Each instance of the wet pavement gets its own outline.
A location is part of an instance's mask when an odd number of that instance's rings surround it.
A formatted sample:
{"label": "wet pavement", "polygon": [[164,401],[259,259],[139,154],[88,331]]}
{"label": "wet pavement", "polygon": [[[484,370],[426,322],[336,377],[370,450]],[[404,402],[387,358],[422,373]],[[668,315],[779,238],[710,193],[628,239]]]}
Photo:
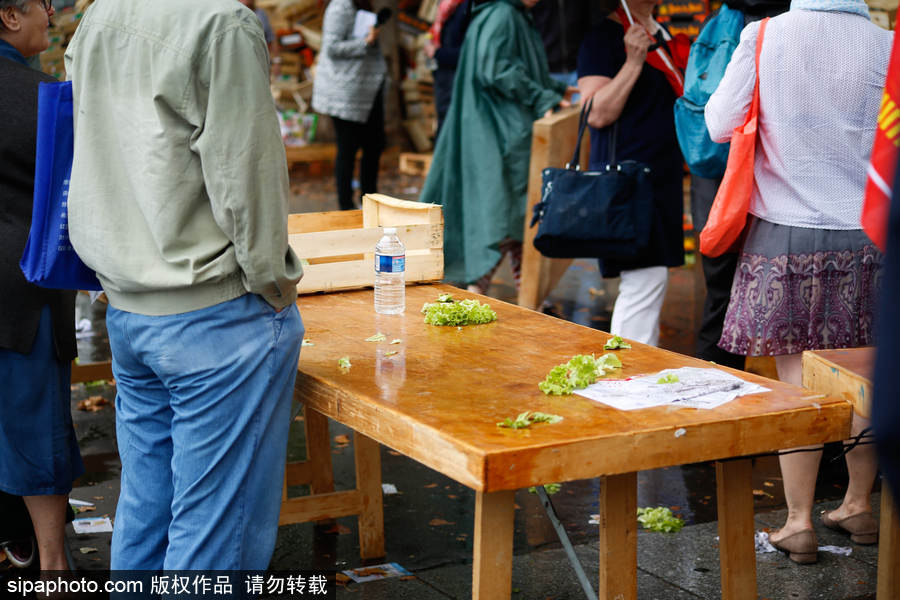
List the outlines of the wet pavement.
{"label": "wet pavement", "polygon": [[[469,593],[475,494],[467,488],[387,448],[382,448],[383,482],[398,489],[384,497],[386,557],[374,562],[397,562],[417,576],[414,581],[350,584],[339,595],[370,598],[466,598]],[[718,598],[718,563],[715,536],[715,471],[712,462],[641,472],[638,478],[638,506],[668,506],[690,526],[675,536],[640,533],[641,598]],[[115,443],[114,410],[115,385],[107,381],[73,387],[72,409],[87,472],[75,484],[71,497],[96,504],[84,517],[114,516],[120,469]],[[583,598],[555,534],[535,494],[522,489],[516,494],[514,587],[520,590],[515,598]],[[343,518],[330,525],[297,524],[281,527],[271,569],[345,569],[360,566],[355,518]],[[601,279],[595,261],[577,259],[547,301],[548,312],[593,328],[607,330],[617,282]],[[670,270],[670,282],[663,313],[660,347],[691,355],[704,292],[699,263]],[[598,512],[599,480],[566,482],[552,500],[589,575],[596,573],[597,526],[589,524],[590,516]],[[857,555],[845,565],[859,584],[836,585],[829,580],[813,586],[772,590],[760,571],[760,598],[874,598],[874,561]],[[302,165],[292,173],[292,212],[333,211],[337,206],[330,168],[326,165]],[[755,461],[753,487],[759,527],[778,527],[784,504],[776,458],[766,456]],[[106,360],[109,356],[102,303],[92,305],[86,296],[79,296],[76,317],[80,322],[79,352],[82,363]],[[108,569],[110,534],[76,535],[69,529],[69,544],[78,568]],[[337,489],[353,487],[354,471],[351,430],[332,422],[330,428]],[[816,500],[829,502],[842,497],[847,471],[842,460],[832,461],[839,449],[828,446],[817,488]],[[395,173],[396,154],[387,154],[379,183],[383,194],[414,200],[424,179]],[[513,302],[515,294],[508,266],[500,267],[488,295]],[[760,569],[767,563],[778,577],[801,577],[797,567],[779,555],[760,555]],[[292,424],[288,459],[305,459],[301,415]],[[79,410],[79,404],[98,395],[111,403],[94,412]],[[306,493],[302,486],[289,494]],[[546,577],[539,586],[535,578]]]}

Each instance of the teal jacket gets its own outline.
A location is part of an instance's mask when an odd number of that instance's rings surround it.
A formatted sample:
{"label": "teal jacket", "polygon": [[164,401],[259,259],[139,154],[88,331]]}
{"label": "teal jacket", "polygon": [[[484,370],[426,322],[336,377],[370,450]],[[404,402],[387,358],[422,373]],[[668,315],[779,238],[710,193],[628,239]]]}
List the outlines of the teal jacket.
{"label": "teal jacket", "polygon": [[453,87],[452,101],[435,149],[434,158],[421,197],[422,202],[443,204],[445,227],[445,278],[454,282],[471,283],[486,274],[500,259],[499,244],[505,237],[521,241],[523,234],[532,129],[533,122],[560,102],[567,86],[550,78],[544,46],[531,18],[520,0],[494,0],[476,8],[462,48]]}
{"label": "teal jacket", "polygon": [[96,271],[111,304],[120,310],[150,315],[174,314],[212,306],[250,292],[261,296],[276,309],[296,302],[296,284],[302,273],[299,261],[289,248],[287,235],[288,177],[284,149],[269,84],[267,48],[259,18],[240,3],[217,0],[114,0],[94,3],[88,10],[66,51],[66,71],[72,80],[75,115],[74,159],[69,197],[70,238],[81,259]]}

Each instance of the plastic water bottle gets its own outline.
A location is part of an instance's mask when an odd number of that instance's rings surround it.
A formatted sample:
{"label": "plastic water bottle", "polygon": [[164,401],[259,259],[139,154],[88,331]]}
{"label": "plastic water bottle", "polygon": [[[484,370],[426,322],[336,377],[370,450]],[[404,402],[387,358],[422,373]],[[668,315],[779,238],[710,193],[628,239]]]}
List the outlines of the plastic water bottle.
{"label": "plastic water bottle", "polygon": [[382,314],[399,314],[405,311],[405,247],[398,238],[396,227],[385,227],[383,231],[384,235],[375,246],[375,266],[374,307],[376,312]]}

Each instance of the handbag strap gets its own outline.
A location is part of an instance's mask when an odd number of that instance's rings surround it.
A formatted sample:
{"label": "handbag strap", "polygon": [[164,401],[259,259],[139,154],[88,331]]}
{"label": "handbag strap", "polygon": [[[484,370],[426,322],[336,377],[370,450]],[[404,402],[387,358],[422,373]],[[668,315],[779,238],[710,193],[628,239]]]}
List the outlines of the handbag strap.
{"label": "handbag strap", "polygon": [[[566,169],[573,170],[579,170],[579,153],[584,133],[587,127],[588,118],[593,104],[593,98],[591,98],[586,105],[583,106],[581,111],[577,139],[571,160],[565,166]],[[617,119],[608,129],[608,161],[610,169],[615,169],[617,165],[616,158],[616,146],[618,123]]]}
{"label": "handbag strap", "polygon": [[593,98],[591,98],[586,105],[582,107],[580,115],[577,139],[573,153],[572,159],[565,165],[566,169],[575,170],[579,170],[579,154],[584,132],[587,126],[588,117],[592,108]]}
{"label": "handbag strap", "polygon": [[759,76],[760,58],[765,32],[769,19],[768,16],[761,21],[756,44],[755,59],[755,82],[752,102],[745,121],[745,124],[750,122],[750,120],[758,116],[760,99],[759,94],[759,85],[760,81]]}

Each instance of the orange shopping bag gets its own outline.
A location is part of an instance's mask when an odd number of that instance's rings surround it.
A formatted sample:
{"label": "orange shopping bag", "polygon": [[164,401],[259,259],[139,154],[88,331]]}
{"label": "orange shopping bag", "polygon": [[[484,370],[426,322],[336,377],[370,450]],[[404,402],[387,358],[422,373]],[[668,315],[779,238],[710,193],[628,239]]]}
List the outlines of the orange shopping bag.
{"label": "orange shopping bag", "polygon": [[736,128],[732,135],[726,170],[710,211],[706,224],[700,234],[700,250],[703,255],[715,257],[734,249],[738,244],[745,226],[754,183],[754,165],[759,113],[759,62],[765,30],[768,21],[767,17],[761,23],[757,39],[755,59],[756,69],[756,78],[752,102],[744,124]]}

